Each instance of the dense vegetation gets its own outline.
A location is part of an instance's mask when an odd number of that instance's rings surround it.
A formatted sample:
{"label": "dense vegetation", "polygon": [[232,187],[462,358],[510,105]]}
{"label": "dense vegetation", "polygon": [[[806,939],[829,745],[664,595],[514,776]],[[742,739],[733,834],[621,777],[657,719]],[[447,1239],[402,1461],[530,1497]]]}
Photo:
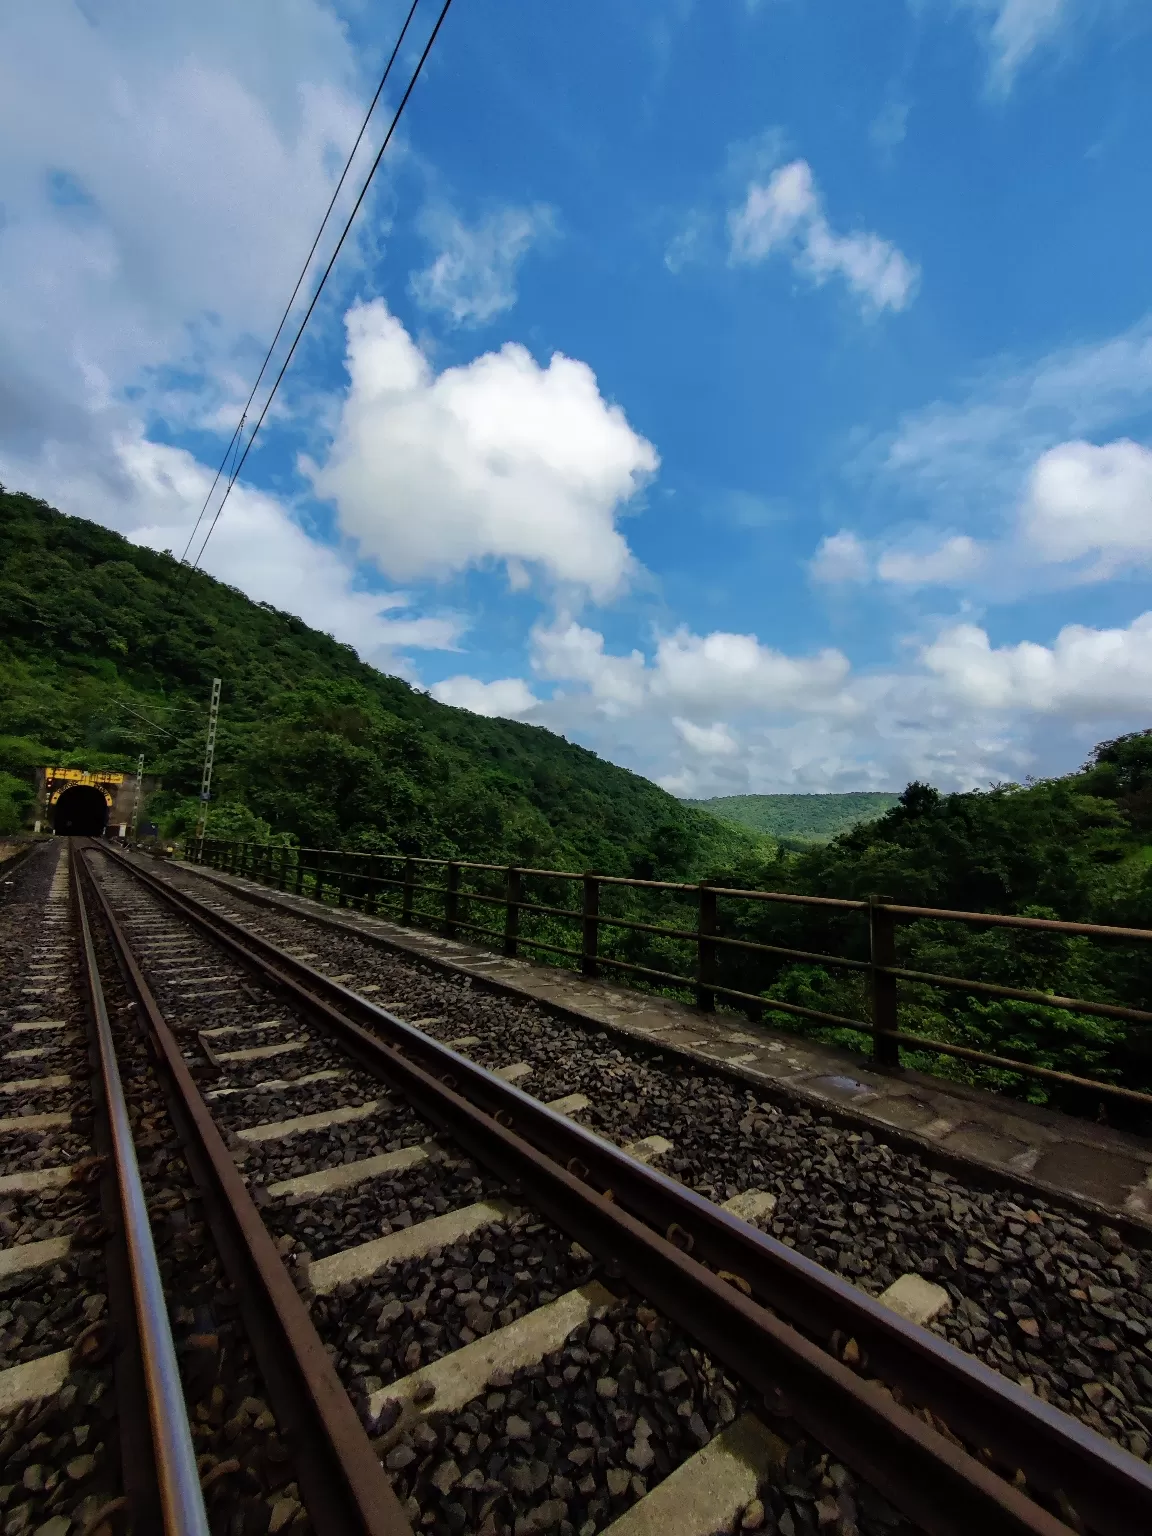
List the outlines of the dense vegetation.
{"label": "dense vegetation", "polygon": [[147,811],[172,836],[195,824],[208,694],[215,674],[224,680],[211,827],[217,834],[287,834],[307,845],[399,848],[405,852],[567,865],[679,877],[730,858],[751,842],[744,834],[679,802],[651,783],[539,727],[484,718],[446,706],[359,661],[351,648],[200,573],[190,576],[172,557],[133,545],[114,533],[22,495],[0,492],[0,832],[19,824],[31,801],[35,765],[51,761],[106,768],[133,768],[138,751],[165,784]]}
{"label": "dense vegetation", "polygon": [[876,819],[894,806],[899,799],[895,793],[854,792],[842,794],[775,794],[726,796],[703,800],[689,800],[685,803],[757,833],[768,834],[776,839],[799,843],[824,842],[864,821]]}

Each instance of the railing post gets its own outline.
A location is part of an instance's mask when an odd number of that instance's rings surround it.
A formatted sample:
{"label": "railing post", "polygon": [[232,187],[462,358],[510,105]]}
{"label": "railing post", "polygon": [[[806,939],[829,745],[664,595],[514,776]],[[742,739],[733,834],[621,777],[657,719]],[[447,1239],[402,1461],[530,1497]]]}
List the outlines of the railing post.
{"label": "railing post", "polygon": [[506,907],[503,952],[506,957],[515,957],[518,952],[518,943],[521,891],[521,873],[515,866],[509,866],[506,873],[506,891],[505,895]]}
{"label": "railing post", "polygon": [[448,861],[445,895],[445,907],[444,930],[446,937],[455,937],[458,914],[461,869],[459,861]]}
{"label": "railing post", "polygon": [[581,973],[588,978],[595,978],[599,975],[598,957],[600,881],[593,875],[586,872],[583,878],[582,939],[581,948]]}
{"label": "railing post", "polygon": [[347,905],[347,861],[346,856],[342,851],[337,854],[338,859],[337,878],[337,905],[342,908]]}
{"label": "railing post", "polygon": [[286,843],[281,846],[281,852],[277,884],[280,891],[284,892],[287,888],[288,857],[289,848]]}
{"label": "railing post", "polygon": [[415,866],[414,859],[410,856],[405,859],[403,881],[401,922],[407,925],[412,923],[415,891]]}
{"label": "railing post", "polygon": [[713,941],[717,928],[717,897],[714,891],[701,882],[698,895],[697,972],[696,999],[698,1009],[703,1012],[715,1012],[716,955],[717,947]]}
{"label": "railing post", "polygon": [[900,1064],[900,1044],[889,1036],[898,1029],[897,979],[877,969],[896,965],[895,918],[882,904],[891,898],[873,895],[869,899],[869,931],[872,999],[873,1045],[873,1060],[879,1066],[899,1068]]}
{"label": "railing post", "polygon": [[305,869],[304,852],[303,847],[297,847],[294,882],[294,894],[298,897],[302,895]]}

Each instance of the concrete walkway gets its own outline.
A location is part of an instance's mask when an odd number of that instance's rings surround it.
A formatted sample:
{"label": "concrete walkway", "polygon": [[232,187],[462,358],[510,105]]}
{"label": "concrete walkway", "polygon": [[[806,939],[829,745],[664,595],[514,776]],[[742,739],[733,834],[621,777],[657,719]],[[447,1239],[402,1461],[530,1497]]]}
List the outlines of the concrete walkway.
{"label": "concrete walkway", "polygon": [[769,1098],[804,1106],[882,1136],[888,1143],[925,1154],[931,1163],[981,1183],[1013,1181],[1051,1196],[1069,1197],[1128,1226],[1152,1233],[1152,1141],[908,1070],[879,1071],[855,1054],[820,1045],[731,1013],[702,1014],[686,1004],[654,997],[563,969],[499,956],[472,944],[278,892],[246,880],[182,863],[183,872],[255,895],[287,911],[300,912],[468,976],[509,994],[533,999],[567,1017],[591,1023],[648,1046],[723,1068]]}

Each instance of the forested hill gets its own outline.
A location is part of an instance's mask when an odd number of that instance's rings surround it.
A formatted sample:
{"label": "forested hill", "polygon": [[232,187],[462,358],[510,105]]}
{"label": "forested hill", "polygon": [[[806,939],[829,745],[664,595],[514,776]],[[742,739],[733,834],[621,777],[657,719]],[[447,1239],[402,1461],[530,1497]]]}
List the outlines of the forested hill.
{"label": "forested hill", "polygon": [[0,825],[19,821],[38,762],[61,761],[96,767],[133,767],[139,751],[165,784],[148,813],[175,834],[194,821],[210,682],[218,674],[224,683],[214,785],[216,831],[263,832],[255,818],[312,846],[342,845],[674,877],[693,875],[740,857],[752,843],[747,835],[679,802],[653,784],[540,727],[477,716],[442,704],[361,662],[350,647],[201,573],[192,576],[170,556],[131,544],[113,532],[20,494],[0,491]]}
{"label": "forested hill", "polygon": [[898,803],[896,793],[856,792],[839,794],[770,794],[726,796],[703,800],[685,800],[685,804],[708,812],[725,820],[774,837],[824,841],[862,822],[876,819]]}

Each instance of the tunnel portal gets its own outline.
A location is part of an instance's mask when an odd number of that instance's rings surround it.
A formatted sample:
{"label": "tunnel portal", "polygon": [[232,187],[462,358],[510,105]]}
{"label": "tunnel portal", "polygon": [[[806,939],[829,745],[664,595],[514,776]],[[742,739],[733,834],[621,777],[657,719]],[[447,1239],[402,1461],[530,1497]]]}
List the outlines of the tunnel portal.
{"label": "tunnel portal", "polygon": [[101,790],[91,785],[78,784],[68,788],[60,794],[52,809],[53,824],[56,835],[102,837],[106,831],[108,820],[108,804]]}

